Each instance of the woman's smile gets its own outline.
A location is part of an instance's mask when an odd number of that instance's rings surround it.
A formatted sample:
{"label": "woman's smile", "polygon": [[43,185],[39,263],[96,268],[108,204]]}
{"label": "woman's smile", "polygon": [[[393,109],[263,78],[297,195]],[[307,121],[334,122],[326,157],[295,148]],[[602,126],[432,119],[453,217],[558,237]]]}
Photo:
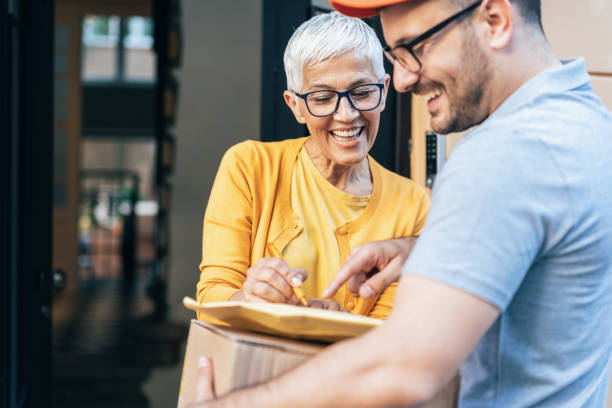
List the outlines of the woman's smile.
{"label": "woman's smile", "polygon": [[329,131],[333,139],[342,147],[354,147],[360,143],[360,139],[364,132],[363,133],[364,126],[359,126],[361,127],[356,127],[336,129]]}

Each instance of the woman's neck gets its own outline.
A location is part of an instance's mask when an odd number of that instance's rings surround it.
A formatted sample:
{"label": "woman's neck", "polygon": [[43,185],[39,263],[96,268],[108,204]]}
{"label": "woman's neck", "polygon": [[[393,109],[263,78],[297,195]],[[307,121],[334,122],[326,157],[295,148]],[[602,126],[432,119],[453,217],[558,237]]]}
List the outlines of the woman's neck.
{"label": "woman's neck", "polygon": [[325,155],[313,144],[307,140],[305,144],[305,148],[308,155],[314,165],[325,178],[336,187],[349,194],[359,196],[369,195],[372,190],[372,178],[367,156],[358,163],[353,165],[343,165],[335,162]]}

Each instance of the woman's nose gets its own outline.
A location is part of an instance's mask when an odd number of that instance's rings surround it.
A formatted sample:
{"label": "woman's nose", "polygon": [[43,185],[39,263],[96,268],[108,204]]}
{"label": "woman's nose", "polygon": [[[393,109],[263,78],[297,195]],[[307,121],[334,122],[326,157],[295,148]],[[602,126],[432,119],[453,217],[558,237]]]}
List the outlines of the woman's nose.
{"label": "woman's nose", "polygon": [[359,115],[359,111],[354,108],[346,96],[340,99],[339,105],[337,110],[334,115],[334,118],[339,121],[347,122],[352,120]]}
{"label": "woman's nose", "polygon": [[394,89],[395,87],[396,91],[402,93],[411,91],[413,87],[418,81],[420,77],[420,73],[415,73],[408,70],[398,63],[394,64],[393,79]]}

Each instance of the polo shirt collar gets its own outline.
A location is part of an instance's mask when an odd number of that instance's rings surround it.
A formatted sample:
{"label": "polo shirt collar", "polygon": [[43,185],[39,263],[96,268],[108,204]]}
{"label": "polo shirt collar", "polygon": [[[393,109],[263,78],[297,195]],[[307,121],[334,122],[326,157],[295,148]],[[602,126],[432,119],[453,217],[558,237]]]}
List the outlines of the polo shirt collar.
{"label": "polo shirt collar", "polygon": [[587,85],[590,81],[585,62],[582,57],[561,60],[562,65],[560,66],[548,69],[541,72],[526,82],[517,90],[513,93],[493,112],[485,122],[495,118],[505,116],[533,102],[537,97],[547,94],[556,94]]}

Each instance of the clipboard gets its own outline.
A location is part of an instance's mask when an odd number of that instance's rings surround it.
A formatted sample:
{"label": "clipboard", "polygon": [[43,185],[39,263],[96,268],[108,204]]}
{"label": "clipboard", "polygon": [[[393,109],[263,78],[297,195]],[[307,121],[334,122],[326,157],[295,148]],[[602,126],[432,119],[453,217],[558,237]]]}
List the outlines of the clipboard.
{"label": "clipboard", "polygon": [[241,302],[236,301],[200,303],[193,299],[185,296],[183,303],[185,307],[199,313],[215,322],[221,322],[229,326],[240,329],[290,338],[314,341],[333,342],[360,335],[383,323],[382,320],[360,315],[349,313],[282,304]]}

